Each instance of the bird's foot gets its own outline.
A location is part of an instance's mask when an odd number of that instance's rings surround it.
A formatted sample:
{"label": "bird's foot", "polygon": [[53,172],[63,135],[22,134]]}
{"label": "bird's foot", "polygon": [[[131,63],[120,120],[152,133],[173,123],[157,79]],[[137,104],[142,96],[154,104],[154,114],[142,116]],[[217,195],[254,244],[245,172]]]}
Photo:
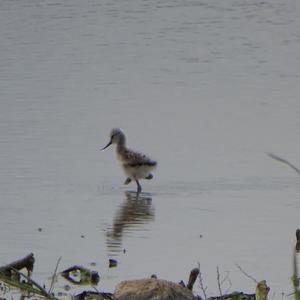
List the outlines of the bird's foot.
{"label": "bird's foot", "polygon": [[149,180],[153,178],[153,176],[150,172],[145,178],[145,179]]}
{"label": "bird's foot", "polygon": [[125,180],[124,185],[127,185],[133,180],[129,177]]}

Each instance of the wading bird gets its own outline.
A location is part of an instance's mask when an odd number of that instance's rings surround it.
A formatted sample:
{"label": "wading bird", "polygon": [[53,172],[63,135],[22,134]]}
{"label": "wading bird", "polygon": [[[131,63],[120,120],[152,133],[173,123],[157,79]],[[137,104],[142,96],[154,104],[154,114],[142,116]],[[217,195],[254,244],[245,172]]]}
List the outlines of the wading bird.
{"label": "wading bird", "polygon": [[120,161],[127,178],[123,184],[129,184],[133,180],[135,180],[137,187],[137,193],[140,193],[142,190],[141,186],[139,182],[140,179],[147,179],[149,180],[153,178],[153,174],[151,172],[156,168],[157,162],[151,159],[145,155],[131,150],[126,147],[126,139],[125,135],[120,128],[113,128],[110,134],[110,140],[108,144],[100,150],[104,150],[112,144],[116,144],[116,149],[117,157]]}

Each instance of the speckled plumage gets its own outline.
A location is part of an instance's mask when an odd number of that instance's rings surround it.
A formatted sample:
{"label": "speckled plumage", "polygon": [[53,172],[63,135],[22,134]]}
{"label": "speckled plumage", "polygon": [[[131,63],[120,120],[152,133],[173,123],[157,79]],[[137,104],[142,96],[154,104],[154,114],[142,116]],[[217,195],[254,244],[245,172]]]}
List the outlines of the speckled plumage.
{"label": "speckled plumage", "polygon": [[112,144],[116,144],[116,148],[117,156],[127,177],[125,184],[129,183],[133,180],[135,180],[137,184],[137,192],[140,193],[141,191],[141,187],[139,183],[139,179],[153,179],[152,171],[156,168],[157,162],[151,159],[145,155],[135,151],[131,150],[126,147],[126,139],[125,135],[120,128],[113,128],[110,134],[110,142],[101,150],[103,150]]}

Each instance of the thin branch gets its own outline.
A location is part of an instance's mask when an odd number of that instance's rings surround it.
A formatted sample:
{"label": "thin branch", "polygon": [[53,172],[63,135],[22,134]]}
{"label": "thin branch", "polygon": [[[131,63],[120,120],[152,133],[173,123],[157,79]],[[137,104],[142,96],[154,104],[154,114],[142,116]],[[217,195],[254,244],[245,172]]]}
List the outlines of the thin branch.
{"label": "thin branch", "polygon": [[51,294],[54,287],[54,285],[55,279],[57,275],[57,271],[59,264],[61,260],[61,258],[60,256],[56,264],[56,266],[54,272],[52,276],[50,287],[48,293]]}
{"label": "thin branch", "polygon": [[207,287],[204,287],[202,275],[200,267],[200,263],[198,263],[199,273],[199,281],[200,289],[201,289],[205,300],[207,299],[206,291]]}
{"label": "thin branch", "polygon": [[289,166],[290,167],[300,175],[300,169],[299,169],[288,161],[287,160],[280,157],[271,153],[268,153],[268,156],[272,158]]}
{"label": "thin branch", "polygon": [[244,271],[241,267],[242,266],[240,266],[237,264],[236,263],[237,268],[247,277],[253,281],[257,284],[258,284],[258,281],[253,277]]}
{"label": "thin branch", "polygon": [[223,294],[222,296],[221,283],[220,276],[219,267],[218,266],[216,267],[217,273],[217,282],[220,295],[222,298]]}
{"label": "thin branch", "polygon": [[45,289],[36,282],[29,277],[22,273],[16,269],[12,268],[14,271],[15,272],[21,276],[23,276],[26,280],[27,278],[28,283],[31,284],[37,288],[41,295],[47,298],[52,300],[55,299],[55,298],[48,293]]}
{"label": "thin branch", "polygon": [[229,285],[229,286],[225,292],[226,295],[230,290],[232,286],[232,283],[229,277],[229,273],[227,270],[227,273],[223,281],[225,282],[225,280],[228,281]]}
{"label": "thin branch", "polygon": [[221,282],[221,285],[223,285],[227,280],[229,284],[229,287],[226,292],[227,293],[232,286],[232,283],[229,277],[229,273],[231,272],[227,271],[226,270],[226,274]]}

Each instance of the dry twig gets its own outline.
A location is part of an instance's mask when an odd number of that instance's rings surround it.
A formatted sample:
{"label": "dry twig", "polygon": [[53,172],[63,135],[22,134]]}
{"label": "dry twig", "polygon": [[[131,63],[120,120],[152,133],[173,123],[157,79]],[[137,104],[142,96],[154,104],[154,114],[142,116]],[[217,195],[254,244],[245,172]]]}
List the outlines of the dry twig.
{"label": "dry twig", "polygon": [[217,273],[217,282],[220,296],[222,297],[223,295],[222,296],[221,284],[220,275],[219,268],[217,265],[216,269]]}
{"label": "dry twig", "polygon": [[254,281],[257,285],[258,283],[258,281],[253,277],[244,271],[241,267],[242,266],[240,266],[237,264],[236,263],[237,268],[247,277]]}
{"label": "dry twig", "polygon": [[40,285],[29,277],[24,274],[20,272],[16,269],[12,268],[14,271],[15,272],[21,276],[22,276],[27,280],[28,284],[32,284],[31,285],[36,287],[35,293],[36,292],[38,291],[40,295],[41,295],[48,299],[52,300],[56,299],[51,295]]}
{"label": "dry twig", "polygon": [[200,267],[200,263],[198,263],[199,273],[199,281],[200,289],[201,289],[205,300],[207,300],[207,296],[206,293],[207,287],[204,287],[202,275]]}
{"label": "dry twig", "polygon": [[51,282],[50,287],[48,293],[51,294],[53,290],[54,286],[55,279],[57,275],[57,272],[58,266],[61,260],[61,257],[59,257],[58,261],[57,261],[55,269],[51,279]]}
{"label": "dry twig", "polygon": [[299,169],[288,161],[278,156],[271,153],[268,153],[268,156],[272,158],[289,166],[290,167],[300,175],[300,169]]}
{"label": "dry twig", "polygon": [[229,285],[229,286],[225,292],[225,294],[227,294],[231,288],[232,287],[232,283],[229,277],[229,271],[226,271],[226,275],[225,276],[221,282],[221,286],[222,285],[227,281]]}

